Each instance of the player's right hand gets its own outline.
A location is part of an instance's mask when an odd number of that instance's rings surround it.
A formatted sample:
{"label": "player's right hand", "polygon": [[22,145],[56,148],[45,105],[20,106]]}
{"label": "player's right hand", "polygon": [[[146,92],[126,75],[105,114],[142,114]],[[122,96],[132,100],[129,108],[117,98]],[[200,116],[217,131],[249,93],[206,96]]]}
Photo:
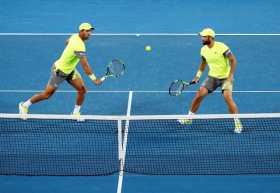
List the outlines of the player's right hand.
{"label": "player's right hand", "polygon": [[196,84],[199,82],[200,78],[196,76],[192,81],[193,82]]}
{"label": "player's right hand", "polygon": [[102,81],[98,79],[97,79],[93,81],[95,85],[99,85],[102,84]]}

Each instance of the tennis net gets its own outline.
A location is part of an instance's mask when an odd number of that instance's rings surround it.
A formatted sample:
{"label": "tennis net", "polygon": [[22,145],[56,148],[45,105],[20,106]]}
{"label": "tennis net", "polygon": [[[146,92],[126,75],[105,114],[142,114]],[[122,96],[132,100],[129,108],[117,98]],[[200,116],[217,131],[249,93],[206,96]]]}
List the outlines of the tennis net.
{"label": "tennis net", "polygon": [[[184,115],[134,116],[81,116],[85,121],[79,122],[67,115],[28,115],[27,120],[21,120],[18,114],[0,114],[0,175],[109,175],[122,170],[129,173],[151,175],[233,175],[256,174],[280,174],[280,114],[276,113],[269,114],[209,115],[194,115],[187,117],[192,120],[189,124],[181,124],[176,120],[186,118]],[[239,134],[233,133],[236,126],[236,118],[241,122],[243,131]]]}

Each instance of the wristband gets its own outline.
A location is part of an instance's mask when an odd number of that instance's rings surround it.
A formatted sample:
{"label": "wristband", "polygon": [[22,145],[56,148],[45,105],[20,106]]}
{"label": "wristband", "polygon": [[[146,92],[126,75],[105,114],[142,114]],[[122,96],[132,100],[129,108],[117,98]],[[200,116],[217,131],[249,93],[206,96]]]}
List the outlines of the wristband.
{"label": "wristband", "polygon": [[196,74],[197,75],[195,76],[200,78],[202,74],[202,71],[200,70],[198,70]]}
{"label": "wristband", "polygon": [[95,81],[97,79],[95,75],[93,74],[91,74],[90,76],[89,74],[89,78],[93,81]]}

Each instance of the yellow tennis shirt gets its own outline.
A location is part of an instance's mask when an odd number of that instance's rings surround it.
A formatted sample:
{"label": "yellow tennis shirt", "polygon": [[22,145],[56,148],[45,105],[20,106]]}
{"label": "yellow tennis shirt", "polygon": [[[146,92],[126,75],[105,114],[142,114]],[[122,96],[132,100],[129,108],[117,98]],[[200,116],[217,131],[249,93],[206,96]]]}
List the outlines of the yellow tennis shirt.
{"label": "yellow tennis shirt", "polygon": [[59,59],[55,62],[55,67],[60,70],[66,74],[70,74],[76,67],[81,57],[85,56],[86,49],[84,41],[80,38],[78,34],[73,34],[70,38],[67,45]]}
{"label": "yellow tennis shirt", "polygon": [[209,67],[209,71],[208,76],[215,77],[213,78],[223,79],[228,78],[230,71],[231,66],[230,68],[229,60],[225,55],[226,51],[230,50],[229,49],[229,47],[223,43],[219,42],[215,42],[213,47],[211,48],[210,48],[206,45],[201,48],[201,55],[206,61]]}

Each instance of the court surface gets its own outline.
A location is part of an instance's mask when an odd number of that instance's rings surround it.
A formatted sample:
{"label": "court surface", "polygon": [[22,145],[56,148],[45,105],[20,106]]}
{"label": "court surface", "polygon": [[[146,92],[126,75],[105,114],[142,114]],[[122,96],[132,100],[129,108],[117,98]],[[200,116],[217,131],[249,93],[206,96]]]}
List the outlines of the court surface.
{"label": "court surface", "polygon": [[[158,2],[146,1],[98,1],[94,3],[86,0],[82,3],[61,1],[48,1],[40,3],[34,0],[23,2],[11,2],[0,0],[3,5],[1,9],[0,49],[1,60],[0,113],[17,113],[17,102],[28,99],[31,95],[43,89],[49,78],[51,65],[60,54],[64,47],[64,43],[70,33],[74,32],[77,25],[83,21],[91,21],[96,24],[98,30],[87,43],[87,54],[90,62],[97,76],[101,76],[105,71],[105,65],[112,59],[117,57],[125,61],[127,68],[126,74],[119,79],[113,79],[109,80],[99,87],[94,86],[79,67],[89,92],[82,110],[82,114],[101,115],[139,115],[182,114],[186,113],[191,100],[199,86],[195,86],[190,90],[179,97],[170,97],[167,92],[170,82],[175,79],[192,79],[198,67],[200,60],[199,53],[201,46],[200,39],[194,34],[204,27],[211,26],[220,34],[217,39],[228,44],[237,58],[238,62],[234,85],[234,97],[241,113],[260,113],[279,112],[280,106],[279,72],[280,68],[278,63],[280,38],[279,34],[280,28],[276,23],[280,18],[276,8],[280,6],[279,1],[270,1],[266,3],[262,1],[233,2],[212,0],[206,3],[179,1],[162,1]],[[235,193],[275,193],[280,192],[280,175],[270,176],[257,175],[245,176],[148,176],[124,174],[122,193],[155,193],[160,192],[187,193],[212,193],[216,192]],[[39,192],[46,193],[98,193],[117,192],[118,174],[111,176],[87,177],[80,176],[74,177],[54,177],[0,176],[0,192],[7,193]],[[65,83],[51,99],[31,107],[31,113],[68,114],[72,111],[76,95],[72,88]],[[227,113],[227,108],[220,92],[214,92],[203,103],[198,113]],[[145,52],[144,47],[147,43],[153,47],[152,52]],[[212,14],[204,11],[216,8],[220,10]],[[71,5],[75,7],[78,14],[71,12]]]}

